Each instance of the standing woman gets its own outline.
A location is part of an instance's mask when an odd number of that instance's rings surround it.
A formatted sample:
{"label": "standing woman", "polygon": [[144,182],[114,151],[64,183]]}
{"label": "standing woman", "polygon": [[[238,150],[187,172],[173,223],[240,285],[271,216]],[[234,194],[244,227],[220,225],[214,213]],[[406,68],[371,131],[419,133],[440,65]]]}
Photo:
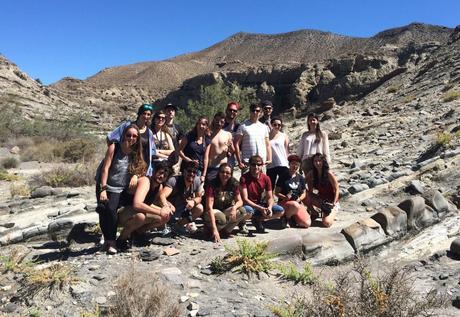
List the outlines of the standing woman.
{"label": "standing woman", "polygon": [[282,129],[282,122],[281,118],[276,117],[271,119],[271,129],[269,135],[269,142],[271,147],[272,157],[272,162],[267,165],[267,174],[271,180],[272,188],[275,188],[276,180],[281,178],[285,178],[288,173],[288,164],[287,155],[289,152],[289,140],[287,135],[281,131]]}
{"label": "standing woman", "polygon": [[246,215],[239,189],[239,183],[232,175],[232,167],[227,163],[222,163],[219,167],[218,176],[210,182],[210,186],[206,186],[205,197],[206,199],[204,219],[205,225],[212,235],[214,242],[219,242],[222,234],[222,236],[230,236],[233,229],[238,223],[244,219]]}
{"label": "standing woman", "polygon": [[[179,153],[183,163],[194,161],[198,167],[197,176],[201,177],[203,173],[204,165],[204,157],[206,148],[210,143],[210,139],[208,131],[208,119],[205,117],[200,117],[197,121],[194,128],[183,137],[180,142],[179,149]],[[200,180],[203,182],[204,178]]]}
{"label": "standing woman", "polygon": [[311,220],[313,221],[319,216],[316,210],[320,210],[322,214],[322,222],[325,227],[329,227],[333,224],[335,216],[339,208],[339,184],[334,174],[329,169],[329,165],[324,155],[317,153],[312,158],[313,170],[308,173],[306,178],[308,186],[308,193],[304,202],[310,212]]}
{"label": "standing woman", "polygon": [[326,132],[321,130],[318,115],[314,114],[309,114],[307,118],[308,130],[302,134],[297,152],[298,156],[302,159],[302,169],[305,176],[313,169],[311,157],[315,154],[318,153],[325,155],[327,162],[330,162],[329,145],[328,136]]}
{"label": "standing woman", "polygon": [[289,169],[287,177],[279,179],[276,185],[275,192],[279,199],[278,202],[285,210],[285,216],[288,222],[292,218],[298,227],[307,228],[311,225],[311,219],[305,207],[302,202],[306,197],[306,182],[304,177],[298,173],[301,163],[300,157],[294,154],[293,154],[288,157],[289,165]]}
{"label": "standing woman", "polygon": [[117,253],[116,247],[117,213],[119,206],[132,205],[133,191],[129,189],[130,179],[134,176],[139,177],[145,175],[147,169],[147,165],[143,159],[139,128],[134,124],[130,124],[124,131],[122,135],[121,142],[108,147],[103,163],[101,173],[99,201],[105,206],[99,210],[99,220],[101,229],[104,236],[104,244],[102,249],[112,254]]}
{"label": "standing woman", "polygon": [[[120,143],[122,136],[123,132],[129,125],[134,123],[139,128],[143,151],[143,157],[144,161],[148,163],[146,175],[150,177],[153,173],[152,156],[156,155],[156,149],[155,145],[152,131],[149,127],[151,123],[151,119],[153,111],[153,106],[149,104],[144,104],[139,107],[137,114],[137,119],[134,121],[125,121],[118,127],[114,130],[108,134],[107,139],[109,146],[115,147],[114,143]],[[133,181],[137,181],[135,178]]]}
{"label": "standing woman", "polygon": [[154,162],[166,161],[175,150],[174,144],[170,133],[165,123],[166,121],[166,115],[162,110],[158,110],[155,114],[153,118],[152,129],[154,142],[156,147],[156,154],[154,157]]}

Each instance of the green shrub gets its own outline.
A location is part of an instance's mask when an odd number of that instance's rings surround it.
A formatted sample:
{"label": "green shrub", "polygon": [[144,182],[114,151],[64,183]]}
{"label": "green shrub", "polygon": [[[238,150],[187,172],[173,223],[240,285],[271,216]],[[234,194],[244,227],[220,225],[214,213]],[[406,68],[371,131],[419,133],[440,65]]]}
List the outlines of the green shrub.
{"label": "green shrub", "polygon": [[295,283],[308,284],[312,284],[315,282],[316,278],[313,271],[312,267],[310,263],[305,263],[302,271],[299,271],[295,265],[291,262],[285,264],[279,264],[277,267],[280,272],[281,277],[287,280],[295,281]]}
{"label": "green shrub", "polygon": [[44,141],[37,140],[35,144],[27,147],[21,152],[21,161],[32,161],[49,162],[53,162],[57,160],[56,153],[56,142]]}
{"label": "green shrub", "polygon": [[215,113],[219,111],[225,111],[227,105],[229,101],[235,101],[239,103],[241,108],[237,117],[241,120],[248,117],[250,104],[258,101],[257,100],[254,88],[245,88],[233,83],[227,85],[223,83],[217,83],[209,86],[201,86],[198,100],[191,100],[189,101],[186,109],[179,109],[177,117],[178,121],[185,130],[190,130],[194,125],[196,120],[201,116],[207,117],[211,121]]}
{"label": "green shrub", "polygon": [[14,168],[18,167],[19,163],[19,161],[14,157],[9,157],[2,159],[1,164],[2,167],[6,169]]}
{"label": "green shrub", "polygon": [[453,101],[460,98],[460,91],[451,91],[444,93],[441,98],[443,102],[448,102]]}
{"label": "green shrub", "polygon": [[23,183],[12,183],[10,186],[10,194],[12,198],[17,197],[29,197],[30,195],[30,189],[28,185]]}
{"label": "green shrub", "polygon": [[58,147],[62,147],[62,154],[60,155],[65,161],[70,162],[88,161],[94,158],[96,151],[96,145],[93,141],[85,139],[76,139],[63,143]]}
{"label": "green shrub", "polygon": [[83,164],[85,165],[67,166],[58,166],[37,176],[33,179],[33,183],[39,186],[47,185],[53,187],[78,187],[90,185],[93,185],[95,181],[94,178],[96,167],[92,164]]}
{"label": "green shrub", "polygon": [[450,146],[453,139],[452,135],[448,132],[444,132],[446,131],[438,133],[436,142],[446,148]]}
{"label": "green shrub", "polygon": [[267,272],[274,267],[271,261],[276,255],[266,251],[268,243],[264,242],[252,242],[246,239],[237,239],[237,248],[232,248],[225,246],[227,253],[223,258],[216,258],[211,263],[211,268],[215,274],[219,274],[229,270],[232,270],[248,274],[253,273]]}
{"label": "green shrub", "polygon": [[416,99],[416,97],[412,95],[409,95],[404,98],[404,103],[409,103]]}

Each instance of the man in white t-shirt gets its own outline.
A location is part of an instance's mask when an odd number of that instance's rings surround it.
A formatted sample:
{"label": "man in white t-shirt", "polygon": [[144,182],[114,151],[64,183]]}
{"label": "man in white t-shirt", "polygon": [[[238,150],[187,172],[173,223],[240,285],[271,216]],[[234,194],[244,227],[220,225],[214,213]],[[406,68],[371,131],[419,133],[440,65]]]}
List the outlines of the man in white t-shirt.
{"label": "man in white t-shirt", "polygon": [[264,124],[258,121],[261,110],[261,106],[256,104],[251,104],[250,109],[250,118],[241,123],[236,133],[235,140],[235,144],[236,156],[240,169],[247,170],[249,158],[257,154],[265,160],[264,164],[267,164],[271,162],[271,148],[269,142],[269,134],[268,127]]}

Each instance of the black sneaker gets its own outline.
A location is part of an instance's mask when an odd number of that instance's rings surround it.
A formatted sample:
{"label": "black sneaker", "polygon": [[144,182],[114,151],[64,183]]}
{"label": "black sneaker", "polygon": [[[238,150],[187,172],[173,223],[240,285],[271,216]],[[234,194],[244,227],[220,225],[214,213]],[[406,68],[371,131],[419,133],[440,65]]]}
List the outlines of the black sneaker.
{"label": "black sneaker", "polygon": [[289,221],[286,216],[282,216],[280,219],[281,223],[281,229],[283,229],[290,228]]}
{"label": "black sneaker", "polygon": [[125,252],[132,248],[132,244],[130,240],[126,239],[122,240],[123,239],[117,239],[116,242],[117,249],[121,252]]}
{"label": "black sneaker", "polygon": [[257,218],[253,218],[252,222],[256,229],[256,232],[259,233],[266,233],[265,227],[264,226],[261,220]]}

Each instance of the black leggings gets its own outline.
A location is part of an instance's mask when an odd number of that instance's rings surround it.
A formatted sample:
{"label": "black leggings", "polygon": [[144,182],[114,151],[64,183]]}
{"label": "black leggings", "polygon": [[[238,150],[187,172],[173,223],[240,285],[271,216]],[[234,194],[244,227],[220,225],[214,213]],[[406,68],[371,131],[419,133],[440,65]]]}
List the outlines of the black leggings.
{"label": "black leggings", "polygon": [[277,177],[278,175],[278,180],[286,177],[289,176],[289,171],[288,167],[282,166],[279,166],[275,167],[267,169],[267,177],[268,175],[271,181],[273,191],[274,190],[276,185]]}
{"label": "black leggings", "polygon": [[108,201],[103,204],[104,208],[99,208],[99,221],[102,232],[105,240],[115,240],[116,238],[117,227],[118,217],[117,211],[119,207],[123,206],[132,205],[133,196],[123,191],[122,193],[117,193],[107,192]]}

